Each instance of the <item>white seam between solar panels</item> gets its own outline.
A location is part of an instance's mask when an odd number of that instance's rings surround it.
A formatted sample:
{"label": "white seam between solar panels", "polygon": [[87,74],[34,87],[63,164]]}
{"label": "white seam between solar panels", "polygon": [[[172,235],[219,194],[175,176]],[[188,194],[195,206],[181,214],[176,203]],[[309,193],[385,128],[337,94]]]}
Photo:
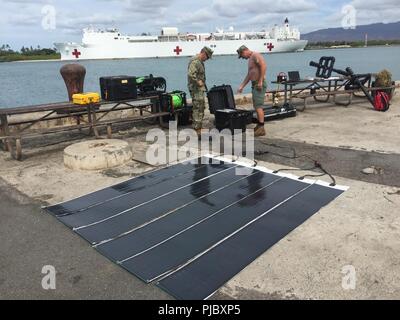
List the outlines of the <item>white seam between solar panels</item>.
{"label": "white seam between solar panels", "polygon": [[217,175],[227,171],[235,169],[237,166],[236,164],[235,166],[219,171],[216,173],[186,185],[168,192],[153,199],[140,204],[133,207],[125,210],[119,213],[112,216],[98,221],[87,225],[74,228],[72,229],[75,231],[87,228],[107,221],[117,217],[123,214],[138,208],[142,206],[150,203],[154,201],[169,195],[183,189],[201,181],[205,180],[209,178]]}
{"label": "white seam between solar panels", "polygon": [[[220,161],[238,164],[238,165],[243,166],[248,168],[252,168],[260,171],[284,177],[294,180],[307,183],[308,184],[314,184],[342,191],[348,191],[350,187],[340,185],[332,186],[327,182],[322,180],[318,180],[306,179],[300,180],[299,177],[293,174],[287,173],[282,172],[274,173],[274,171],[261,166],[252,166],[249,164],[245,162],[241,161],[237,161],[227,158],[223,156],[214,156],[211,154],[207,154],[203,156],[206,157],[215,159],[217,159]],[[306,171],[308,170],[303,170]]]}
{"label": "white seam between solar panels", "polygon": [[263,217],[287,202],[291,200],[315,184],[316,183],[309,185],[288,198],[267,211],[240,228],[226,237],[202,252],[175,269],[172,269],[148,281],[150,283],[158,279],[158,283],[159,282],[177,272],[193,262],[212,250],[221,244],[235,235]]}
{"label": "white seam between solar panels", "polygon": [[154,249],[159,246],[180,235],[202,223],[217,215],[222,212],[231,207],[239,203],[245,199],[248,198],[261,191],[284,179],[283,177],[279,178],[277,177],[278,179],[265,186],[246,196],[242,198],[215,212],[211,215],[184,229],[170,237],[147,249],[139,253],[125,259],[116,262],[119,264],[123,264],[123,263],[143,254]]}
{"label": "white seam between solar panels", "polygon": [[256,172],[237,180],[232,182],[226,185],[204,195],[174,209],[161,216],[154,219],[139,226],[135,228],[110,239],[104,240],[98,243],[94,243],[93,247],[96,248],[100,246],[110,242],[121,238],[147,226],[168,216],[175,213],[180,210],[215,193],[220,191],[233,185],[240,182],[241,181],[259,173],[260,172]]}
{"label": "white seam between solar panels", "polygon": [[[179,164],[181,164],[185,165],[190,164],[193,160],[202,158],[202,156],[188,160],[186,160],[172,164],[170,164],[164,167],[156,168],[154,170],[150,170],[145,172],[144,173],[134,177],[135,178],[130,178],[124,181],[113,184],[105,188],[111,188],[120,184],[122,184],[134,179],[142,177],[155,172],[170,168]],[[47,208],[59,205],[79,199],[98,192],[104,190],[104,186],[103,188],[93,191],[82,196],[80,196],[67,200],[57,203],[46,206],[42,206],[41,208],[43,209],[47,209]],[[212,157],[206,156],[210,159]]]}
{"label": "white seam between solar panels", "polygon": [[[260,171],[283,177],[300,182],[303,182],[307,184],[313,184],[317,181],[314,180],[308,179],[299,180],[299,177],[290,173],[280,172],[274,173],[276,172],[272,170],[261,166],[252,166],[245,162],[238,160],[233,160],[220,156],[215,157],[220,161],[228,162],[230,163],[234,163],[248,168],[252,168]],[[208,155],[204,156],[208,158]]]}
{"label": "white seam between solar panels", "polygon": [[[186,165],[191,164],[194,160],[203,158],[205,156],[199,155],[201,156],[197,156],[190,159],[186,159],[182,161],[181,162],[177,161],[173,163],[168,163],[168,165],[164,167],[156,168],[153,170],[146,171],[139,175],[121,182],[118,182],[107,187],[106,188],[111,188],[134,179],[143,177],[149,174],[166,169],[170,168],[179,164]],[[83,198],[100,191],[104,190],[105,188],[103,188],[88,193],[83,196],[81,196],[53,204],[47,206],[43,206],[40,208],[44,209],[48,209],[46,208],[57,206],[64,203],[73,201],[78,199]],[[214,158],[214,156],[208,156],[205,158]],[[187,171],[190,172],[197,169],[192,169],[194,170]]]}
{"label": "white seam between solar panels", "polygon": [[[72,215],[77,213],[81,213],[89,209],[105,204],[114,200],[116,200],[132,194],[138,191],[136,190],[132,190],[134,191],[127,192],[125,193],[100,202],[94,204],[85,208],[80,209],[76,211],[58,215],[56,216],[60,218]],[[194,168],[191,170],[177,174],[176,176],[171,177],[171,179],[176,178],[200,169],[202,167],[207,165],[205,164],[203,165],[202,165],[198,168]],[[132,179],[125,181],[127,182],[131,180],[133,180],[140,177],[141,176],[139,176]],[[112,188],[112,186],[107,188],[105,189]],[[152,172],[147,173],[150,174],[154,172]],[[104,190],[103,188],[102,190],[98,190],[100,191]],[[160,181],[163,182],[165,181]]]}

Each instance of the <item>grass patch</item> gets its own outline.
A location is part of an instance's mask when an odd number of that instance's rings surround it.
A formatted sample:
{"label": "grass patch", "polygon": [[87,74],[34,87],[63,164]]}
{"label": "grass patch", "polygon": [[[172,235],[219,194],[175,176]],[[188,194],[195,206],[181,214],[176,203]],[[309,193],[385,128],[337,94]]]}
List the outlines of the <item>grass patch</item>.
{"label": "grass patch", "polygon": [[25,61],[46,60],[61,59],[61,55],[58,53],[46,55],[26,55],[17,53],[13,53],[11,54],[4,54],[0,55],[0,62],[4,62]]}

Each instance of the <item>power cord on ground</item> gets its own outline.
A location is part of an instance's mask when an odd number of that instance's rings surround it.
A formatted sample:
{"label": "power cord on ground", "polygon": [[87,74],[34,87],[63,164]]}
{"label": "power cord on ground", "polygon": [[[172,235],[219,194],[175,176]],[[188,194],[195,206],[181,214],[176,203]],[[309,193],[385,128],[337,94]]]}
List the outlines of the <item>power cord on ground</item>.
{"label": "power cord on ground", "polygon": [[306,154],[298,155],[294,147],[289,146],[287,147],[280,146],[276,144],[272,144],[259,141],[262,144],[269,147],[273,147],[283,149],[289,149],[292,151],[292,155],[290,156],[270,151],[256,151],[256,155],[260,156],[262,155],[269,154],[284,158],[293,160],[297,159],[304,158],[311,160],[314,164],[314,168],[293,169],[289,169],[285,168],[274,171],[273,173],[278,173],[282,171],[309,171],[317,169],[321,170],[323,174],[317,175],[305,175],[299,178],[299,180],[303,180],[308,177],[322,177],[326,175],[329,176],[332,181],[331,186],[336,186],[336,179],[324,168],[320,162],[314,159],[309,155]]}

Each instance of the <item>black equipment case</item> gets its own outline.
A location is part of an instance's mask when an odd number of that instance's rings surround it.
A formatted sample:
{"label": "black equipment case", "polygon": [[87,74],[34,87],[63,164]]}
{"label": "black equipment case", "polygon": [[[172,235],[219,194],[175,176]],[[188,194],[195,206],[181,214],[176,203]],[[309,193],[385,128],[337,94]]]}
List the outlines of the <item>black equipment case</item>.
{"label": "black equipment case", "polygon": [[[281,119],[289,117],[295,117],[297,114],[297,110],[295,106],[291,104],[287,103],[287,104],[278,107],[266,106],[263,107],[264,113],[265,121],[270,121],[278,119]],[[258,120],[257,113],[255,112],[254,111],[253,118],[253,122],[257,124]]]}
{"label": "black equipment case", "polygon": [[231,86],[229,85],[223,85],[219,86],[215,86],[210,90],[208,91],[207,96],[209,103],[210,112],[211,114],[215,114],[216,110],[227,109],[236,109],[235,101],[233,91]]}
{"label": "black equipment case", "polygon": [[100,82],[101,96],[103,100],[110,101],[117,101],[122,100],[137,99],[137,92],[136,77],[128,76],[113,76],[109,77],[101,77]]}
{"label": "black equipment case", "polygon": [[[236,108],[232,87],[228,85],[223,85],[221,86],[214,86],[207,94],[209,104],[210,112],[215,115],[217,129],[220,130],[227,128],[240,129],[249,124],[258,122],[257,111],[240,110]],[[269,121],[282,118],[297,116],[297,111],[294,105],[287,104],[281,107],[264,106],[265,121]],[[224,112],[217,112],[221,110]]]}
{"label": "black equipment case", "polygon": [[252,123],[253,112],[246,110],[240,110],[236,109],[236,105],[232,88],[230,85],[222,85],[220,86],[215,86],[209,91],[207,95],[211,114],[215,114],[215,118],[216,128],[220,131],[224,129],[230,129],[233,133],[235,129],[245,131],[247,125]]}
{"label": "black equipment case", "polygon": [[233,134],[235,130],[240,130],[245,133],[246,129],[246,126],[252,122],[253,115],[251,111],[243,110],[223,109],[219,109],[221,110],[216,110],[215,115],[216,128],[220,131],[226,129],[230,129]]}

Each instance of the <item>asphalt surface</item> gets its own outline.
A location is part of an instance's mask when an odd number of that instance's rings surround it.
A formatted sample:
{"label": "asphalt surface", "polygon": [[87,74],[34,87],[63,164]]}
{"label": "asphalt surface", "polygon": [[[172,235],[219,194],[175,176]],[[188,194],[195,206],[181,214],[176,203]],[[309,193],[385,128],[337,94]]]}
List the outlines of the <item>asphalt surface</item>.
{"label": "asphalt surface", "polygon": [[[310,169],[314,167],[314,160],[320,163],[325,170],[334,176],[342,177],[365,182],[395,187],[400,187],[400,154],[387,154],[340,148],[336,148],[303,143],[294,142],[272,139],[265,140],[256,140],[255,147],[255,159],[297,168]],[[379,174],[366,174],[361,171],[372,166],[381,169]],[[316,174],[320,173],[321,169],[314,169]],[[291,173],[297,174],[292,171]],[[294,156],[297,156],[294,160]]]}
{"label": "asphalt surface", "polygon": [[[147,285],[107,259],[90,247],[88,243],[72,232],[50,215],[41,210],[41,203],[35,202],[20,193],[0,179],[0,299],[70,299],[74,300],[87,299],[133,299],[147,300],[170,299],[172,298],[153,285]],[[42,279],[46,276],[42,272],[42,268],[47,265],[54,266],[56,271],[56,290],[43,290],[42,285]]]}

